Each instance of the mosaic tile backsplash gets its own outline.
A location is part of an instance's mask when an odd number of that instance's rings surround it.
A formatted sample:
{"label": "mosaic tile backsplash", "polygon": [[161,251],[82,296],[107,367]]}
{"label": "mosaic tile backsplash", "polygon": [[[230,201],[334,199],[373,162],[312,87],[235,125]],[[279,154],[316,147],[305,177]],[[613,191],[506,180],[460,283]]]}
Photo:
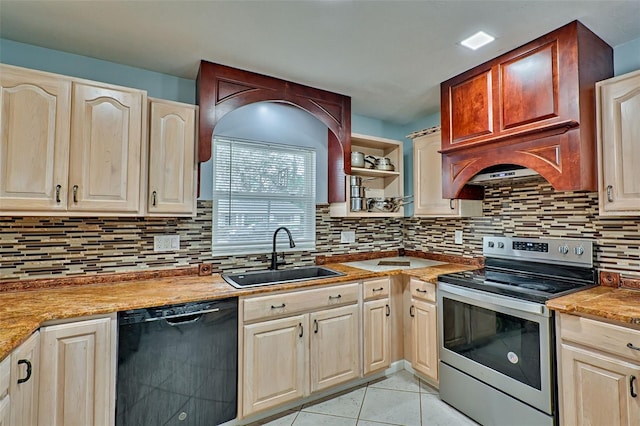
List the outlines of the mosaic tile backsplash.
{"label": "mosaic tile backsplash", "polygon": [[[394,250],[401,248],[470,257],[481,256],[481,244],[483,235],[534,236],[593,238],[596,242],[596,266],[601,269],[640,277],[640,218],[604,218],[597,215],[597,192],[555,192],[548,183],[540,180],[513,186],[487,187],[483,206],[484,217],[456,219],[435,218],[341,219],[329,217],[328,205],[317,206],[317,243],[315,252],[287,252],[286,261],[295,266],[313,264],[316,256]],[[125,272],[193,266],[204,262],[213,264],[214,271],[245,270],[263,268],[268,265],[267,255],[211,257],[211,201],[199,201],[197,218],[82,218],[0,217],[0,281],[5,281]],[[180,248],[177,252],[153,252],[154,235],[180,234]],[[340,244],[340,231],[356,231],[356,244]],[[463,230],[463,245],[453,244],[455,230]]]}

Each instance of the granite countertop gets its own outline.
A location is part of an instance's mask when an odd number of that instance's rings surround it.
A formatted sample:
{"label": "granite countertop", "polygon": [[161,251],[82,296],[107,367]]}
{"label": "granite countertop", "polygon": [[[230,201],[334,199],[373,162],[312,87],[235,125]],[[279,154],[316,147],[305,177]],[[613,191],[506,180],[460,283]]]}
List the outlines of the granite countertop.
{"label": "granite countertop", "polygon": [[188,275],[113,282],[14,291],[0,292],[0,361],[25,340],[46,321],[110,313],[126,310],[198,301],[202,301],[287,290],[401,274],[413,276],[425,281],[435,283],[438,275],[448,273],[478,268],[474,266],[449,263],[423,268],[405,270],[399,269],[381,272],[369,271],[334,262],[323,266],[346,274],[342,276],[318,280],[297,282],[243,289],[237,289],[228,284],[217,274],[205,276]]}
{"label": "granite countertop", "polygon": [[640,324],[640,291],[633,289],[618,288],[599,286],[582,291],[559,297],[545,302],[548,308],[559,312],[579,315],[581,314],[594,316],[629,324]]}

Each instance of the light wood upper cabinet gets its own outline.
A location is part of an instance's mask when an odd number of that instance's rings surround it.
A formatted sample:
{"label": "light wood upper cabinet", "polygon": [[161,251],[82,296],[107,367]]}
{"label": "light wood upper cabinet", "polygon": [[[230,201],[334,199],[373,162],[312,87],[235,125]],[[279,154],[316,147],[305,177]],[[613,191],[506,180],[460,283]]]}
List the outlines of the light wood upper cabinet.
{"label": "light wood upper cabinet", "polygon": [[41,327],[41,358],[38,420],[40,425],[110,425],[114,423],[115,409],[116,346],[116,318],[101,318],[57,325]]}
{"label": "light wood upper cabinet", "polygon": [[4,215],[54,216],[121,215],[142,215],[141,190],[146,184],[146,146],[142,142],[146,137],[146,92],[0,64],[2,91],[0,167],[0,213]]}
{"label": "light wood upper cabinet", "polygon": [[0,64],[0,98],[1,102],[0,119],[1,136],[0,153],[0,211],[25,211],[34,210],[65,211],[67,206],[66,194],[67,190],[71,96],[71,82],[58,76]]}
{"label": "light wood upper cabinet", "polygon": [[599,213],[606,216],[618,216],[629,215],[640,216],[640,179],[638,175],[638,164],[640,164],[640,89],[640,70],[596,83],[598,139]]}
{"label": "light wood upper cabinet", "polygon": [[444,199],[442,195],[442,158],[440,153],[441,145],[441,131],[417,137],[413,141],[414,165],[414,216],[458,217],[475,216],[482,216],[482,200],[466,200]]}
{"label": "light wood upper cabinet", "polygon": [[632,348],[640,346],[640,330],[571,315],[561,314],[557,320],[559,382],[560,424],[571,425],[640,425],[640,351]]}
{"label": "light wood upper cabinet", "polygon": [[22,344],[11,353],[11,380],[9,392],[11,399],[11,420],[10,424],[14,426],[29,425],[37,425],[38,403],[40,360],[40,332],[36,331]]}
{"label": "light wood upper cabinet", "polygon": [[358,304],[311,313],[310,316],[311,338],[310,347],[310,381],[311,393],[360,377],[359,310]]}
{"label": "light wood upper cabinet", "polygon": [[145,96],[142,91],[73,82],[73,100],[72,127],[70,148],[69,193],[69,208],[78,211],[90,211],[130,213],[138,213],[140,209],[141,154],[143,131],[143,112]]}
{"label": "light wood upper cabinet", "polygon": [[196,211],[196,176],[197,172],[195,154],[196,145],[195,128],[196,106],[150,98],[149,109],[150,118],[149,147],[149,178],[147,200],[147,210],[149,215],[164,214],[195,216]]}

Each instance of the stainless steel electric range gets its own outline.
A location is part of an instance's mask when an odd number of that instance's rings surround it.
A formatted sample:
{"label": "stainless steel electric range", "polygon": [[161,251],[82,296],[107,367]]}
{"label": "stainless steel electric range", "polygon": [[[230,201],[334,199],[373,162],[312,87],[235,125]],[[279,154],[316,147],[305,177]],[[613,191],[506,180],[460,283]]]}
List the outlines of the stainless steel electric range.
{"label": "stainless steel electric range", "polygon": [[483,237],[484,269],[441,275],[438,284],[438,313],[440,368],[440,395],[443,400],[483,425],[554,425],[558,422],[555,371],[554,315],[545,305],[546,300],[597,285],[593,262],[593,244],[591,240],[574,239]]}

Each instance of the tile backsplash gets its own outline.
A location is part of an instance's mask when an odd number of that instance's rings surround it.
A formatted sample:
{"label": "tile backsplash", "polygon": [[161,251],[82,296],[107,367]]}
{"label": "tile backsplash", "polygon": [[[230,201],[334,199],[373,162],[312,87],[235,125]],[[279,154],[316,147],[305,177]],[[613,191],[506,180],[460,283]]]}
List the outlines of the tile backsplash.
{"label": "tile backsplash", "polygon": [[[482,235],[492,235],[591,238],[596,241],[596,266],[600,269],[640,276],[640,218],[604,218],[597,215],[597,192],[555,192],[548,183],[540,180],[511,186],[488,187],[483,205],[484,216],[477,218],[449,219],[437,218],[338,219],[330,217],[328,205],[319,205],[316,210],[317,236],[315,252],[288,252],[286,262],[295,265],[313,264],[315,256],[406,249],[472,257],[481,255]],[[267,255],[211,257],[211,201],[199,201],[197,218],[108,218],[0,217],[0,281],[4,281],[124,272],[192,266],[204,262],[213,264],[214,270],[241,270],[261,268],[268,266]],[[154,235],[180,234],[180,250],[173,252],[153,252]],[[340,231],[356,231],[356,243],[340,244]],[[455,230],[463,230],[463,244],[454,244]]]}

